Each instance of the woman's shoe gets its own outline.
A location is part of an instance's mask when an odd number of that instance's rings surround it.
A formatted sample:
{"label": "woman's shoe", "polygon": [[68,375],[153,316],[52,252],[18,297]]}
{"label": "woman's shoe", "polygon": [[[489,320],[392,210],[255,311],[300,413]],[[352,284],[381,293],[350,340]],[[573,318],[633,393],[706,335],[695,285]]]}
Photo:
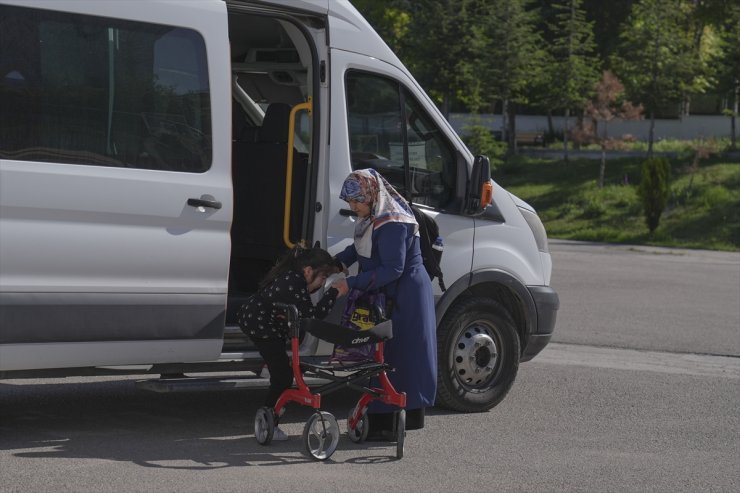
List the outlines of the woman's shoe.
{"label": "woman's shoe", "polygon": [[406,410],[406,430],[416,430],[423,429],[425,424],[425,407],[421,407],[416,409]]}

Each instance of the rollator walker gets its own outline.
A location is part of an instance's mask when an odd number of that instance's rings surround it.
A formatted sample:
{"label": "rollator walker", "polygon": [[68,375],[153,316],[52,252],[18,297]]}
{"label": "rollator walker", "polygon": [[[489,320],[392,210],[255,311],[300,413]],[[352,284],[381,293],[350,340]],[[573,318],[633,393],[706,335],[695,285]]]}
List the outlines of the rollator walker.
{"label": "rollator walker", "polygon": [[[386,374],[394,369],[384,361],[384,342],[392,338],[392,321],[384,319],[384,315],[377,309],[376,320],[384,320],[368,330],[356,331],[334,324],[314,319],[300,319],[297,306],[275,302],[276,307],[285,312],[291,338],[291,362],[296,388],[286,389],[279,397],[274,407],[262,407],[257,412],[254,425],[256,440],[263,445],[268,445],[272,440],[277,423],[289,402],[293,402],[314,408],[315,412],[306,422],[302,436],[306,452],[316,460],[328,460],[337,448],[340,432],[336,418],[329,412],[321,410],[322,396],[344,388],[351,388],[362,393],[357,403],[349,412],[347,435],[353,443],[361,443],[368,437],[369,421],[367,414],[368,405],[374,400],[398,407],[394,421],[394,433],[396,444],[396,455],[397,459],[403,458],[406,429],[406,394],[397,392]],[[355,362],[329,362],[318,364],[301,361],[299,353],[299,338],[302,330],[322,340],[347,347],[375,344],[373,359]],[[311,390],[303,379],[304,373],[308,376],[330,380],[330,382]],[[380,386],[371,386],[377,382]]]}

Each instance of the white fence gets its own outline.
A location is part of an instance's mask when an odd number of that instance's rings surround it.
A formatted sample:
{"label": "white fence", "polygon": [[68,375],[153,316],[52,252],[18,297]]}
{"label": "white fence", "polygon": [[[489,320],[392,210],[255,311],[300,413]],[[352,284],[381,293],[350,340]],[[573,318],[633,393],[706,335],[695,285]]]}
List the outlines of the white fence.
{"label": "white fence", "polygon": [[[731,134],[731,121],[729,117],[723,116],[705,116],[700,115],[685,117],[681,119],[660,119],[655,121],[655,140],[672,139],[701,139],[725,137],[729,138]],[[474,124],[486,126],[493,131],[501,131],[502,119],[501,114],[483,114],[475,116],[469,114],[451,113],[450,118],[450,123],[460,135],[466,135],[465,126]],[[634,121],[624,121],[616,119],[607,124],[607,133],[609,137],[619,138],[626,134],[630,134],[638,140],[647,141],[648,137],[650,121],[646,119]],[[516,120],[516,128],[518,132],[548,132],[547,116],[517,115]],[[552,117],[555,132],[562,132],[565,122],[565,117]],[[576,117],[570,117],[568,121],[569,129],[576,124]],[[740,120],[736,124],[740,128]]]}

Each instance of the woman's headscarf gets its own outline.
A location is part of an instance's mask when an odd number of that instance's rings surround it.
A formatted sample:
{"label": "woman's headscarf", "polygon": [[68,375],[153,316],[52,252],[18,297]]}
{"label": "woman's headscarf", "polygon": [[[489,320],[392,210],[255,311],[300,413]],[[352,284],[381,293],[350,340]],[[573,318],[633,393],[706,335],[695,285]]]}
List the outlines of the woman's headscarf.
{"label": "woman's headscarf", "polygon": [[372,249],[372,232],[382,226],[391,222],[415,224],[415,234],[418,234],[418,226],[410,206],[402,196],[375,169],[362,169],[352,172],[345,180],[340,195],[341,199],[346,201],[353,200],[370,205],[370,215],[366,218],[360,219],[356,225],[354,237],[355,247],[358,254],[364,257],[370,257]]}

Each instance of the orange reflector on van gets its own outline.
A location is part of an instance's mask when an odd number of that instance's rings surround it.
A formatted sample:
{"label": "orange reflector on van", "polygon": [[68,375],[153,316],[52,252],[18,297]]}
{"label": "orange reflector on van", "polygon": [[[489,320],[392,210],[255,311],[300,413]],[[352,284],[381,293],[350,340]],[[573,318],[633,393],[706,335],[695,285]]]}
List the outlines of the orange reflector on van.
{"label": "orange reflector on van", "polygon": [[492,184],[489,180],[482,185],[481,194],[481,208],[485,207],[490,204],[492,200],[493,188]]}

